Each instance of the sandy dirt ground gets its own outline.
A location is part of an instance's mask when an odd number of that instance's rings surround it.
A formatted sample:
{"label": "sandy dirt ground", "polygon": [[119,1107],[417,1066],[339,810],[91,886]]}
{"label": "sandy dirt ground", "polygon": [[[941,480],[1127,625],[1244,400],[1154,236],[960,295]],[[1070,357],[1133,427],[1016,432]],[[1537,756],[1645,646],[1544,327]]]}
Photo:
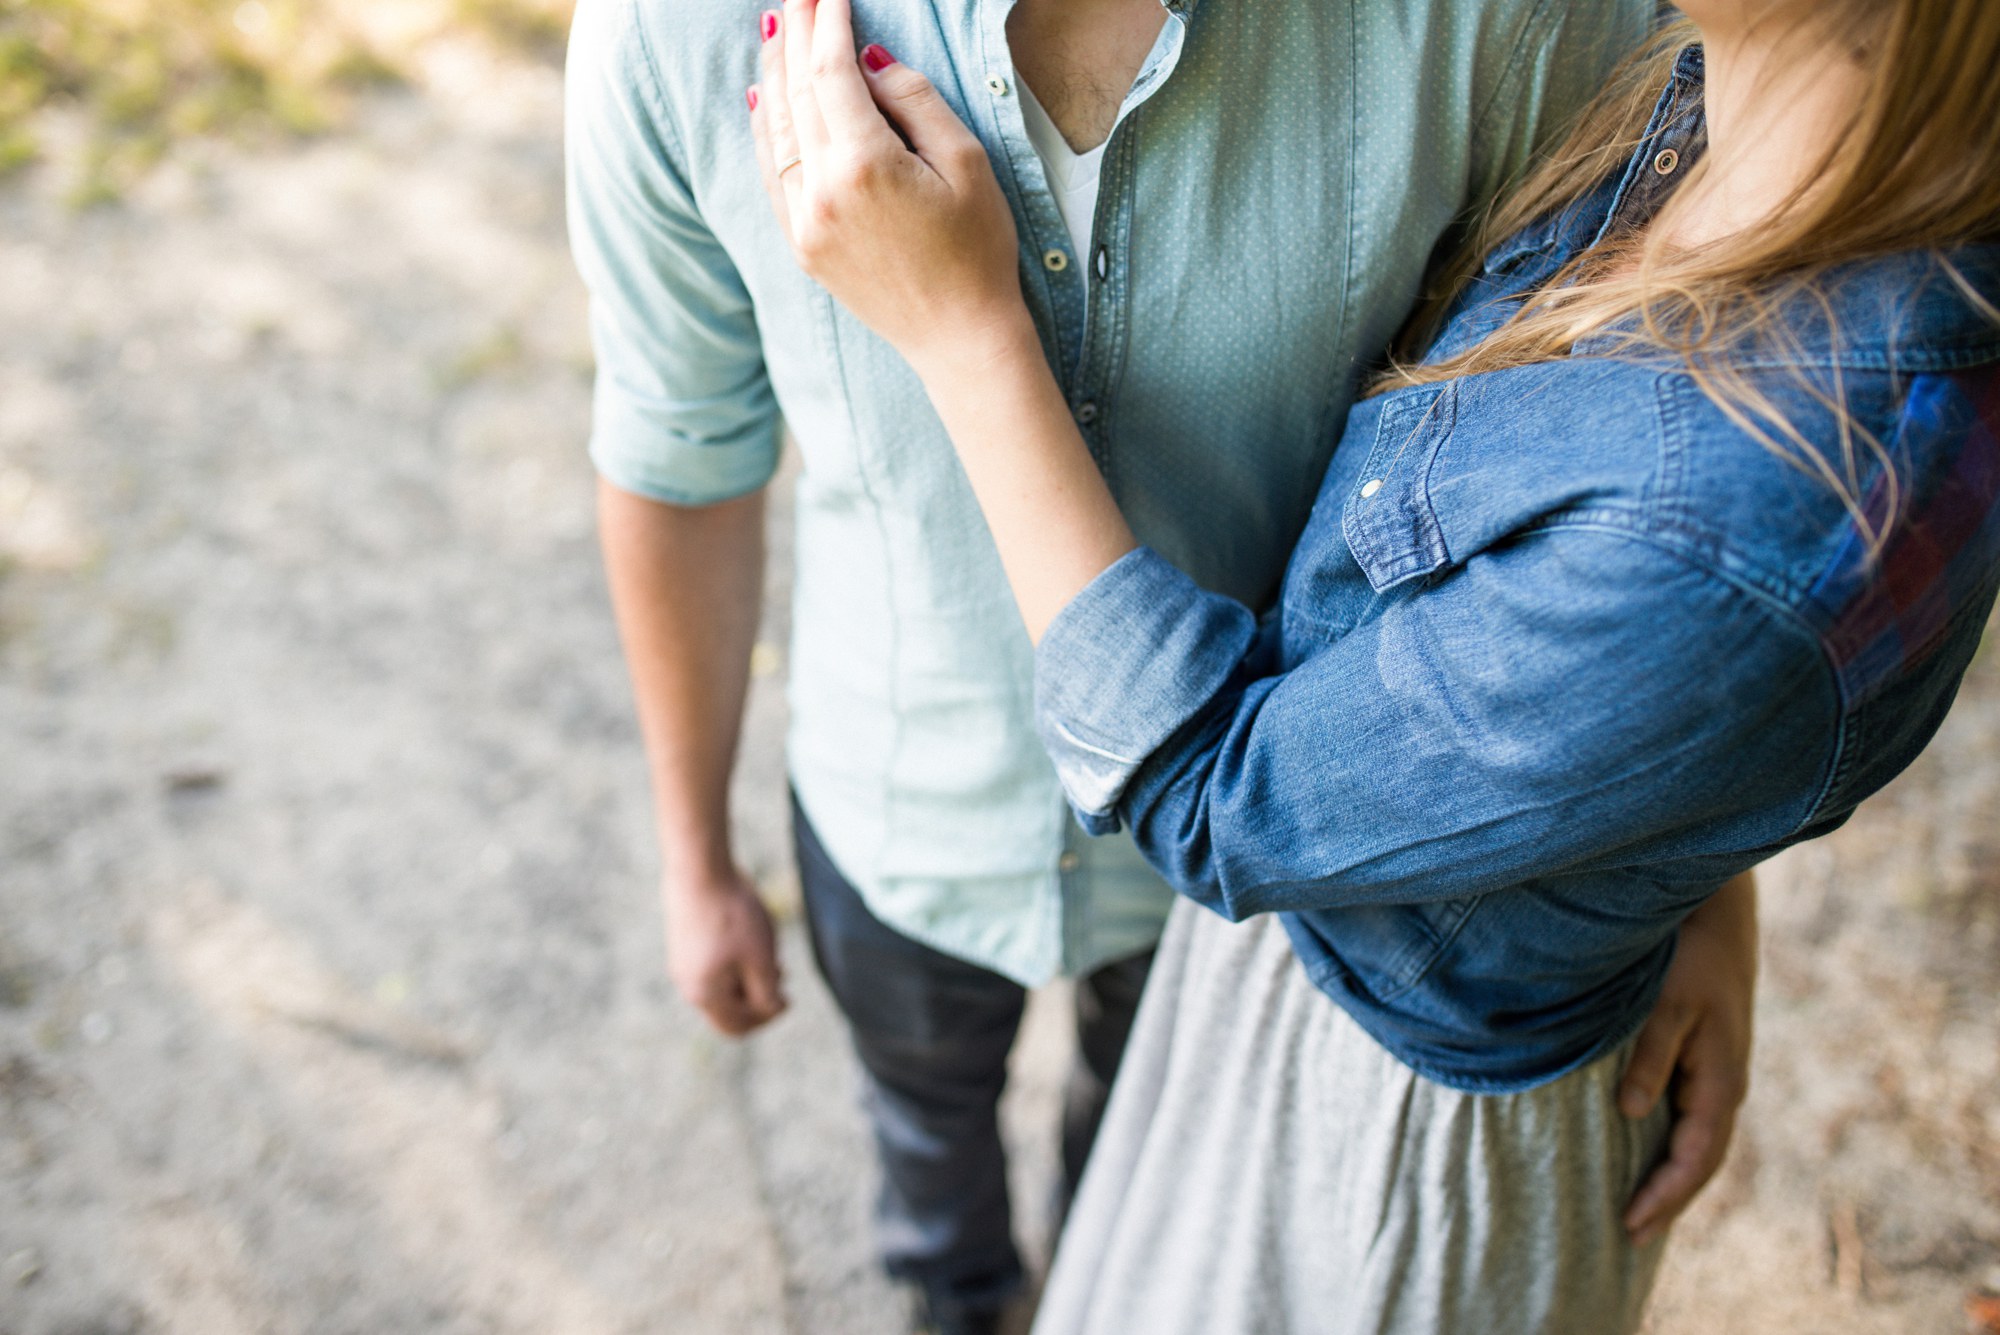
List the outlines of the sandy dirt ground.
{"label": "sandy dirt ground", "polygon": [[[558,72],[467,47],[434,52],[418,91],[375,96],[349,131],[286,148],[186,147],[123,203],[75,215],[52,167],[0,185],[0,1331],[7,1335],[461,1332],[870,1335],[902,1329],[903,1301],[872,1271],[866,1225],[872,1172],[846,1043],[804,952],[784,825],[781,756],[787,489],[773,495],[777,556],[737,797],[743,856],[784,912],[793,1012],[749,1043],[715,1040],[664,983],[642,765],[593,545],[586,435],[589,353],[562,230]],[[1931,755],[1833,840],[1783,857],[1766,876],[1767,946],[1755,1091],[1730,1165],[1677,1234],[1651,1319],[1658,1334],[1961,1332],[1979,1288],[2000,1278],[2000,668],[1987,656]],[[1066,1033],[1055,993],[1037,997],[1007,1106],[1024,1232],[1038,1255]]]}

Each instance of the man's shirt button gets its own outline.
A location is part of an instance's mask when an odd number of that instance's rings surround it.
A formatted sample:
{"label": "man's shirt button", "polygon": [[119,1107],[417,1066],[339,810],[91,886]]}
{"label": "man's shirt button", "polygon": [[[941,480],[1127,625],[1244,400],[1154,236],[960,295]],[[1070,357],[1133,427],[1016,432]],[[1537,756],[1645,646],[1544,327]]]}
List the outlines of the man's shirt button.
{"label": "man's shirt button", "polygon": [[1067,268],[1069,261],[1066,251],[1056,248],[1051,248],[1045,252],[1042,258],[1046,269],[1052,272],[1061,272]]}
{"label": "man's shirt button", "polygon": [[1064,873],[1072,873],[1079,869],[1081,862],[1080,855],[1074,852],[1065,852],[1060,857],[1058,863],[1059,870]]}
{"label": "man's shirt button", "polygon": [[1088,425],[1095,421],[1098,415],[1098,409],[1094,402],[1087,401],[1077,406],[1075,413],[1076,420],[1081,424]]}
{"label": "man's shirt button", "polygon": [[1007,79],[995,73],[987,78],[986,85],[991,93],[996,96],[1007,96],[1011,88]]}
{"label": "man's shirt button", "polygon": [[1370,498],[1379,492],[1382,486],[1382,479],[1370,479],[1362,485],[1359,495],[1363,498]]}

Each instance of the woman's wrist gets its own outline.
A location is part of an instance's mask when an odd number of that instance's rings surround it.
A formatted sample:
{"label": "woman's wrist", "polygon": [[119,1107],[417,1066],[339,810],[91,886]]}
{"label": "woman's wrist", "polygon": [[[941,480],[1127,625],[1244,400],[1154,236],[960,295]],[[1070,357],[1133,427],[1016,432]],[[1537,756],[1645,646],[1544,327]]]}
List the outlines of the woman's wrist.
{"label": "woman's wrist", "polygon": [[990,375],[1011,371],[1028,364],[1043,364],[1045,357],[1040,338],[1025,304],[1017,300],[1007,306],[988,313],[953,321],[950,330],[903,353],[934,400],[943,392]]}
{"label": "woman's wrist", "polygon": [[1681,926],[1683,944],[1693,937],[1715,942],[1719,961],[1726,958],[1733,974],[1754,988],[1758,962],[1758,917],[1757,887],[1754,871],[1747,871],[1725,883],[1718,892],[1693,911]]}

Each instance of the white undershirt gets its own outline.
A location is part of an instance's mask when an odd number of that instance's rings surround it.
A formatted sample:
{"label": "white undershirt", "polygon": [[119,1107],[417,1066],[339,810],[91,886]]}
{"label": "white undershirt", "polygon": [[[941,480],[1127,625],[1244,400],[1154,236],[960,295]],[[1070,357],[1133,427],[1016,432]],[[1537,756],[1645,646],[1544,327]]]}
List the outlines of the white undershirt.
{"label": "white undershirt", "polygon": [[1077,263],[1087,262],[1099,186],[1099,171],[1105,143],[1080,154],[1072,150],[1051,118],[1024,81],[1017,80],[1026,132],[1042,164],[1058,208],[1073,243],[1072,254]]}

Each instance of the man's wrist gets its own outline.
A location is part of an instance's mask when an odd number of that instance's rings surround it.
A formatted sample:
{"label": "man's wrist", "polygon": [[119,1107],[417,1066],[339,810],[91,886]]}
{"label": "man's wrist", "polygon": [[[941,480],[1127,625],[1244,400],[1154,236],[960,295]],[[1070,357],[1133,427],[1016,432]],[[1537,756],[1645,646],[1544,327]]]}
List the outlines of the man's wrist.
{"label": "man's wrist", "polygon": [[736,891],[738,878],[732,854],[726,839],[707,834],[695,837],[662,839],[662,883],[667,892],[678,897],[719,897]]}

